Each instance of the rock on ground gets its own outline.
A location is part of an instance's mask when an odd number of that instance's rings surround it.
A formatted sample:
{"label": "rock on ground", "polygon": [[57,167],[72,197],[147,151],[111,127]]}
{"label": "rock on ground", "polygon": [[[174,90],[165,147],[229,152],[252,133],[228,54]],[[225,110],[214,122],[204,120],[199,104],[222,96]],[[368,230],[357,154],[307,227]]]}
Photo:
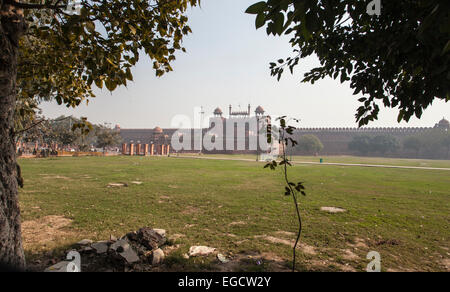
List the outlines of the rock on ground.
{"label": "rock on ground", "polygon": [[165,257],[164,252],[159,248],[153,251],[152,264],[153,265],[158,265],[162,263]]}
{"label": "rock on ground", "polygon": [[99,254],[106,253],[108,249],[108,246],[107,241],[100,241],[102,242],[97,242],[92,244],[91,247],[96,250],[97,253]]}
{"label": "rock on ground", "polygon": [[323,211],[331,213],[339,213],[346,212],[346,210],[341,208],[333,207],[321,207],[320,210]]}
{"label": "rock on ground", "polygon": [[189,256],[206,256],[214,252],[217,249],[209,247],[205,246],[191,246],[189,250]]}
{"label": "rock on ground", "polygon": [[77,243],[78,245],[82,245],[83,246],[88,245],[93,243],[93,241],[88,239],[84,239],[82,240]]}
{"label": "rock on ground", "polygon": [[217,257],[220,262],[225,264],[226,263],[230,262],[229,261],[223,254],[217,254]]}
{"label": "rock on ground", "polygon": [[134,232],[127,234],[128,239],[132,241],[136,242],[145,247],[151,250],[156,250],[166,242],[166,238],[157,232],[153,229],[148,227],[145,227],[140,229],[136,232]]}
{"label": "rock on ground", "polygon": [[71,262],[67,261],[61,261],[56,264],[51,266],[44,270],[44,272],[67,272],[67,265]]}

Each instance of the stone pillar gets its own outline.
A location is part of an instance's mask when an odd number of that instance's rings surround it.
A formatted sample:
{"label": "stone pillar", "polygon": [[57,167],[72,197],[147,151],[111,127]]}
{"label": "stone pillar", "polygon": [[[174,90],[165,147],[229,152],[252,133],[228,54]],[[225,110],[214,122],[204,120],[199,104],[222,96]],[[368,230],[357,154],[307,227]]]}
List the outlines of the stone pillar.
{"label": "stone pillar", "polygon": [[169,157],[170,153],[170,145],[166,145],[166,155],[168,155]]}
{"label": "stone pillar", "polygon": [[149,144],[145,144],[144,147],[144,156],[147,156],[149,151]]}
{"label": "stone pillar", "polygon": [[134,154],[134,149],[135,151],[134,146],[135,146],[132,142],[130,145],[130,156],[133,156]]}
{"label": "stone pillar", "polygon": [[165,145],[164,144],[160,145],[160,147],[161,151],[160,149],[160,155],[164,156],[165,155],[164,150],[165,152]]}
{"label": "stone pillar", "polygon": [[123,143],[122,146],[122,155],[127,155],[127,144]]}
{"label": "stone pillar", "polygon": [[137,144],[136,147],[136,155],[141,155],[141,144]]}
{"label": "stone pillar", "polygon": [[150,146],[150,156],[153,156],[154,154],[154,146],[156,145],[152,144]]}

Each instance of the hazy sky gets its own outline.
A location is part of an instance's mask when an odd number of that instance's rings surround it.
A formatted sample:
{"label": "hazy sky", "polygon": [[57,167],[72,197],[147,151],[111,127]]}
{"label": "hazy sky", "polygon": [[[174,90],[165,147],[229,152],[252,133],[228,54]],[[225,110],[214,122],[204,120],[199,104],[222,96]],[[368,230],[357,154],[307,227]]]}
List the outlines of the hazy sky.
{"label": "hazy sky", "polygon": [[[318,64],[317,59],[311,58],[301,61],[293,76],[286,72],[279,83],[270,74],[269,63],[293,54],[287,38],[267,36],[264,29],[255,30],[254,16],[245,14],[245,9],[257,0],[202,0],[202,7],[192,9],[188,14],[193,33],[184,39],[184,44],[188,53],[179,53],[172,67],[174,71],[160,78],[156,78],[149,59],[144,56],[133,70],[134,80],[127,88],[121,87],[111,94],[106,89],[95,90],[96,98],[76,109],[68,109],[55,103],[42,103],[43,114],[49,117],[63,115],[86,116],[91,122],[119,124],[123,128],[137,128],[170,127],[172,117],[178,114],[193,116],[194,107],[204,106],[205,112],[209,113],[219,106],[226,114],[230,103],[236,109],[246,109],[249,102],[252,106],[252,112],[260,104],[271,115],[282,114],[302,119],[300,126],[309,127],[356,127],[354,115],[359,104],[348,84],[342,84],[332,79],[325,79],[313,85],[300,83],[304,73]],[[426,110],[421,120],[413,119],[408,124],[396,122],[397,112],[393,110],[383,109],[378,120],[369,125],[374,127],[397,126],[432,126],[443,117],[450,119],[450,103],[436,101],[433,106]]]}

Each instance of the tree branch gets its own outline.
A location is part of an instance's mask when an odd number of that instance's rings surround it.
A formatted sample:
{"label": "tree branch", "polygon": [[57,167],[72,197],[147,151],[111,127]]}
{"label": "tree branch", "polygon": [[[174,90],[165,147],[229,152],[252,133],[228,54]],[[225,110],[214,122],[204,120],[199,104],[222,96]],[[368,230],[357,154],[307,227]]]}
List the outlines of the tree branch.
{"label": "tree branch", "polygon": [[48,3],[42,4],[32,4],[16,2],[15,0],[4,0],[3,3],[9,5],[19,8],[24,9],[52,9],[54,10],[66,8],[66,5],[59,5],[57,4],[61,1],[57,1],[57,3],[53,4]]}

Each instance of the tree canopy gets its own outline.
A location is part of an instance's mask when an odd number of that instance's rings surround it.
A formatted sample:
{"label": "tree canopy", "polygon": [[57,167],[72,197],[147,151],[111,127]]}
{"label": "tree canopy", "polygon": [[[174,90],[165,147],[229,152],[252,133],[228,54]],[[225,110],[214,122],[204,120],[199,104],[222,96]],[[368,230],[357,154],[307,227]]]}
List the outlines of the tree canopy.
{"label": "tree canopy", "polygon": [[[5,264],[20,269],[25,268],[25,262],[20,229],[21,222],[17,186],[23,186],[20,169],[16,160],[15,149],[16,129],[25,130],[35,117],[38,104],[41,100],[54,100],[69,107],[76,107],[84,100],[94,97],[93,87],[106,88],[111,91],[133,79],[131,68],[136,64],[143,53],[151,58],[156,76],[160,76],[172,70],[171,64],[175,59],[176,52],[185,50],[182,46],[183,37],[191,32],[185,13],[188,7],[198,5],[201,0],[134,0],[130,1],[108,0],[30,0],[22,2],[18,0],[0,0],[0,163],[0,231],[0,265]],[[89,125],[84,118],[79,128],[83,132]]]}
{"label": "tree canopy", "polygon": [[[23,101],[28,99],[47,100],[54,100],[69,107],[74,107],[94,96],[93,85],[112,91],[121,85],[133,80],[131,68],[136,64],[143,52],[153,60],[153,68],[157,77],[172,70],[171,62],[175,60],[176,51],[186,51],[182,46],[183,37],[191,32],[185,13],[189,5],[197,5],[200,0],[174,0],[158,1],[154,0],[108,1],[99,0],[79,1],[79,14],[66,10],[74,1],[60,0],[34,1],[29,4],[8,0],[7,2],[14,6],[25,8],[24,15],[29,27],[25,35],[20,41],[20,53],[18,69],[18,100],[23,105]],[[36,108],[36,104],[29,104],[28,110]]]}
{"label": "tree canopy", "polygon": [[298,139],[298,143],[296,147],[301,151],[310,154],[315,154],[320,152],[324,147],[322,143],[318,137],[314,135],[303,135]]}
{"label": "tree canopy", "polygon": [[382,103],[385,107],[398,108],[398,121],[409,121],[412,116],[421,117],[424,109],[431,105],[434,99],[450,101],[450,0],[410,0],[382,1],[382,9],[379,17],[367,14],[368,1],[350,0],[267,0],[258,2],[248,8],[247,13],[256,15],[256,28],[266,26],[267,34],[280,36],[284,34],[291,36],[290,43],[294,49],[294,55],[270,64],[271,74],[279,79],[287,68],[293,73],[300,60],[314,54],[319,58],[320,66],[305,74],[302,81],[313,83],[326,77],[339,78],[341,83],[348,82],[362,104],[355,115],[360,126],[365,125],[377,118]]}

